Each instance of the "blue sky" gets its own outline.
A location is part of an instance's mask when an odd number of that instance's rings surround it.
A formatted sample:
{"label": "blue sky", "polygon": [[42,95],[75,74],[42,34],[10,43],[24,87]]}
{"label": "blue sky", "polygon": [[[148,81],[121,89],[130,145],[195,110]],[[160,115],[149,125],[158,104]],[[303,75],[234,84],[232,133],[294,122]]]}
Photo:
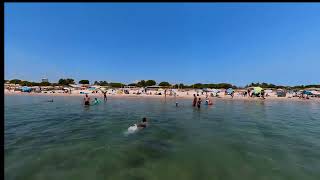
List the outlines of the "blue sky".
{"label": "blue sky", "polygon": [[57,82],[59,78],[73,78],[77,81],[83,79],[130,83],[142,79],[153,79],[158,82],[163,81],[190,84],[199,82],[204,83],[213,83],[226,82],[241,86],[253,82],[264,82],[287,85],[314,84],[320,84],[320,4],[286,3],[198,3],[115,3],[5,3],[5,79],[19,78],[31,81],[40,81],[42,77],[48,77],[50,82]]}

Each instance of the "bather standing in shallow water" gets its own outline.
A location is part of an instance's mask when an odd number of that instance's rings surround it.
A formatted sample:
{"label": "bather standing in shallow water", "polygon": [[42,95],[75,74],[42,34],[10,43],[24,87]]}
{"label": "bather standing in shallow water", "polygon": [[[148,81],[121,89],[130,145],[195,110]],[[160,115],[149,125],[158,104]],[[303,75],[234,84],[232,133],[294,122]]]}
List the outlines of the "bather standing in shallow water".
{"label": "bather standing in shallow water", "polygon": [[107,97],[106,93],[108,92],[104,91],[106,92],[103,92],[104,96],[104,101],[107,101]]}
{"label": "bather standing in shallow water", "polygon": [[194,96],[193,103],[194,108],[195,107],[197,103],[197,98],[195,94],[192,95]]}
{"label": "bather standing in shallow water", "polygon": [[197,106],[199,110],[200,109],[201,103],[202,101],[200,97],[197,102]]}
{"label": "bather standing in shallow water", "polygon": [[90,97],[88,97],[87,93],[84,98],[84,105],[90,105]]}

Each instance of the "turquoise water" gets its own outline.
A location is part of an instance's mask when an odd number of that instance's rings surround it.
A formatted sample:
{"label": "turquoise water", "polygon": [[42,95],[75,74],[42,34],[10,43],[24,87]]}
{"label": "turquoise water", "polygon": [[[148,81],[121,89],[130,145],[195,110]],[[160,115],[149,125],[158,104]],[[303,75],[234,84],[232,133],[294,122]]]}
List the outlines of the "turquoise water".
{"label": "turquoise water", "polygon": [[[295,180],[320,179],[320,102],[314,102],[259,101],[253,102],[243,101],[215,100],[214,105],[210,107],[203,105],[199,111],[191,106],[192,100],[179,100],[180,107],[176,107],[173,100],[141,98],[108,98],[108,102],[86,108],[81,105],[82,97],[53,97],[54,102],[44,102],[52,97],[18,96],[5,96],[5,180],[21,179],[26,180],[70,180],[113,179],[136,180],[140,179],[151,180],[176,179],[187,180],[191,179],[242,180],[254,179],[275,180],[286,179]],[[148,128],[134,134],[124,135],[129,126],[141,120],[144,115],[151,120]]]}

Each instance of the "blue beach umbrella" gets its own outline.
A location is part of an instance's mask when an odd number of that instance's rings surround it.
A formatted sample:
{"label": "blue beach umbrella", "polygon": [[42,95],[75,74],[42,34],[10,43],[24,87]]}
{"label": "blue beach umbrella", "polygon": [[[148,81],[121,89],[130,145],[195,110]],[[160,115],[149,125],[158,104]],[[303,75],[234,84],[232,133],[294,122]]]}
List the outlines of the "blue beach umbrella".
{"label": "blue beach umbrella", "polygon": [[312,95],[312,92],[304,90],[302,93],[302,94],[311,95]]}
{"label": "blue beach umbrella", "polygon": [[31,90],[31,88],[26,86],[25,86],[21,88],[22,92],[30,92]]}
{"label": "blue beach umbrella", "polygon": [[234,92],[235,91],[231,88],[228,88],[227,91],[228,94],[230,94]]}

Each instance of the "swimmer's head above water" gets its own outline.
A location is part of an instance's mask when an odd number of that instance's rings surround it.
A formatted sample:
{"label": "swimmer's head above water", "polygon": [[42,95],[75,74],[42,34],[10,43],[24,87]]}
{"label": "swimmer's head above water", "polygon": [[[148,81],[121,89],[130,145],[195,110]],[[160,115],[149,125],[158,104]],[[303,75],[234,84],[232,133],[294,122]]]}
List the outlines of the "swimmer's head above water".
{"label": "swimmer's head above water", "polygon": [[147,122],[147,118],[145,117],[143,117],[142,120],[142,122]]}
{"label": "swimmer's head above water", "polygon": [[142,118],[142,122],[137,125],[139,129],[140,128],[146,128],[147,126],[147,119],[148,118],[144,117]]}

